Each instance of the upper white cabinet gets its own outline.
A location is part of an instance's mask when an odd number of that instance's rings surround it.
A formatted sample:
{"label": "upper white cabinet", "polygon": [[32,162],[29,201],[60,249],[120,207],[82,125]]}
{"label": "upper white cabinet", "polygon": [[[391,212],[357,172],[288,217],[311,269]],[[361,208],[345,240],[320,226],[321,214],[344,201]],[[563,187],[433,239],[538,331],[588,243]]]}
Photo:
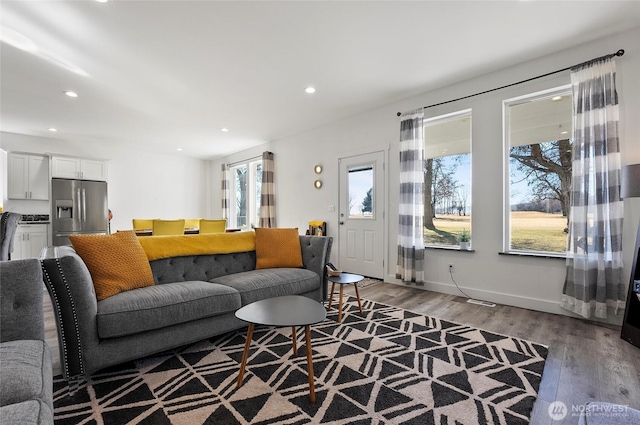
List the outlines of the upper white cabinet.
{"label": "upper white cabinet", "polygon": [[10,152],[7,157],[7,166],[8,188],[7,199],[13,199],[49,200],[49,158],[45,156],[30,154]]}
{"label": "upper white cabinet", "polygon": [[52,156],[52,177],[100,181],[107,181],[107,162],[102,160],[89,159],[83,158],[56,156]]}

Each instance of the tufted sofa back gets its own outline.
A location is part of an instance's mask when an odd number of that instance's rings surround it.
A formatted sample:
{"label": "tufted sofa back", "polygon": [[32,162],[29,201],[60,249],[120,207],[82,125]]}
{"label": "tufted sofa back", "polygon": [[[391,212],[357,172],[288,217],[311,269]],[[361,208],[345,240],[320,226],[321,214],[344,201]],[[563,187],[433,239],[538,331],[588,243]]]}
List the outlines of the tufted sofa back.
{"label": "tufted sofa back", "polygon": [[174,257],[150,261],[152,271],[156,284],[161,284],[186,281],[207,281],[225,275],[254,270],[256,266],[256,255],[254,251],[239,253]]}
{"label": "tufted sofa back", "polygon": [[[150,262],[154,280],[158,284],[187,281],[208,281],[221,276],[253,270],[256,268],[256,251],[249,251],[240,253],[203,255],[176,257],[154,260]],[[326,299],[326,277],[324,271],[325,264],[329,261],[332,245],[332,238],[301,235],[300,240],[304,267],[318,273],[323,278],[323,299]]]}

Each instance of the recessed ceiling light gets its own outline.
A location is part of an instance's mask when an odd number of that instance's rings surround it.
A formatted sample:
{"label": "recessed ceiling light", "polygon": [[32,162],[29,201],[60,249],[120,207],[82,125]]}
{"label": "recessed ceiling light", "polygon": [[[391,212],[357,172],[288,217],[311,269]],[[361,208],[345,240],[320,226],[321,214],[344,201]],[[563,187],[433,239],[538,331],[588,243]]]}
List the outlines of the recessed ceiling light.
{"label": "recessed ceiling light", "polygon": [[561,131],[561,134],[568,134],[568,131]]}
{"label": "recessed ceiling light", "polygon": [[555,96],[550,100],[554,101],[558,101],[563,99],[563,97],[561,96]]}
{"label": "recessed ceiling light", "polygon": [[69,97],[77,98],[78,96],[78,94],[76,92],[72,91],[66,91],[63,93]]}
{"label": "recessed ceiling light", "polygon": [[108,0],[96,0],[97,2],[104,3],[108,2]]}
{"label": "recessed ceiling light", "polygon": [[229,132],[229,129],[227,128],[221,128],[220,131],[225,132]]}
{"label": "recessed ceiling light", "polygon": [[308,86],[310,87],[305,88],[305,92],[309,94],[315,93],[316,89],[314,87]]}
{"label": "recessed ceiling light", "polygon": [[182,148],[178,148],[175,150],[179,151],[182,151]]}
{"label": "recessed ceiling light", "polygon": [[51,132],[56,132],[59,131],[55,128],[49,128],[48,130]]}

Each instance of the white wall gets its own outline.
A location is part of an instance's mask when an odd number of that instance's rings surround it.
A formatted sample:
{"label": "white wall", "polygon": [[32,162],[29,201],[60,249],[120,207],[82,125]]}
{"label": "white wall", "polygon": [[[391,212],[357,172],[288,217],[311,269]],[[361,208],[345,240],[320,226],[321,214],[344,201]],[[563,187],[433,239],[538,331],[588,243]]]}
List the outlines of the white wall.
{"label": "white wall", "polygon": [[[273,142],[261,147],[212,162],[212,181],[220,181],[220,164],[254,156],[264,150],[274,151],[276,171],[276,195],[278,226],[306,228],[308,220],[323,220],[328,222],[328,235],[337,238],[338,212],[328,212],[328,206],[338,206],[338,158],[354,154],[383,150],[388,152],[387,173],[387,251],[385,281],[399,283],[394,279],[398,205],[398,155],[399,119],[397,113],[479,92],[526,79],[624,49],[626,54],[617,60],[617,79],[621,110],[620,138],[624,164],[640,163],[640,119],[640,52],[634,49],[640,36],[640,28],[569,50],[544,57],[501,71],[375,109],[305,133]],[[565,260],[501,255],[503,230],[502,100],[570,83],[569,73],[565,72],[554,76],[425,111],[430,117],[467,108],[473,108],[473,177],[473,253],[444,250],[428,250],[425,267],[427,284],[423,288],[459,295],[449,276],[448,263],[455,263],[455,280],[471,296],[495,302],[561,314],[570,314],[559,307],[565,270]],[[624,240],[625,278],[628,282],[638,220],[638,199],[625,200],[626,223]],[[321,175],[324,185],[320,191],[313,188],[313,165],[319,163],[325,167]],[[220,191],[218,185],[214,185],[213,208],[220,208]],[[338,245],[335,240],[332,262],[336,263]],[[619,315],[613,322],[622,321]]]}
{"label": "white wall", "polygon": [[[338,212],[330,212],[328,206],[338,206],[338,158],[381,150],[387,152],[386,281],[398,283],[394,277],[397,226],[398,144],[399,119],[396,113],[482,91],[562,68],[624,48],[626,54],[617,60],[621,116],[620,135],[624,164],[640,163],[640,78],[640,53],[634,49],[640,36],[640,28],[563,52],[540,58],[518,66],[371,110],[326,126],[214,161],[203,161],[175,155],[151,154],[130,148],[108,145],[90,150],[82,144],[0,132],[0,148],[35,153],[56,153],[109,159],[109,205],[113,212],[112,230],[130,229],[132,217],[220,217],[220,165],[256,156],[267,149],[275,153],[278,226],[305,229],[310,220],[327,220],[329,235],[337,239]],[[448,275],[447,265],[454,262],[456,282],[471,296],[496,302],[562,314],[569,314],[558,307],[564,276],[564,260],[498,255],[502,247],[502,122],[501,103],[504,99],[570,82],[568,72],[559,75],[426,111],[430,116],[471,107],[473,111],[473,252],[427,250],[425,289],[458,294]],[[625,278],[628,282],[640,210],[640,199],[627,199],[625,203]],[[4,208],[24,213],[39,213],[40,206],[28,201],[3,201]],[[320,176],[325,186],[320,190],[313,189],[313,164],[322,164],[325,168]],[[332,261],[336,264],[338,244],[336,239]]]}
{"label": "white wall", "polygon": [[[135,217],[144,218],[194,218],[211,216],[210,207],[211,203],[208,177],[210,177],[208,161],[172,155],[151,154],[134,149],[107,145],[89,150],[81,144],[9,133],[0,133],[0,147],[6,151],[18,151],[36,153],[54,153],[93,158],[103,158],[108,160],[108,193],[109,207],[115,215],[110,225],[113,232],[132,228],[131,219]],[[21,213],[49,213],[48,201],[14,201],[5,199],[3,204],[5,209]],[[7,174],[2,173],[3,180]]]}

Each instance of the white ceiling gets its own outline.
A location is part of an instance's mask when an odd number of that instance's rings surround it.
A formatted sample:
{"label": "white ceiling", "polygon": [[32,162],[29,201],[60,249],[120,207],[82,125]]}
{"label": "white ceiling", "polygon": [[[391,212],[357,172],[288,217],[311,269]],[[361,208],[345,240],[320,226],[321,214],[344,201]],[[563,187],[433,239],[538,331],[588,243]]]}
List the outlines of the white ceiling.
{"label": "white ceiling", "polygon": [[[0,46],[1,131],[89,143],[120,143],[145,150],[201,158],[213,158],[309,130],[398,100],[638,26],[640,22],[640,1],[385,1],[293,1],[289,2],[153,1],[14,1],[0,0],[0,20],[4,35],[9,29],[24,35],[38,48],[30,53],[3,42]],[[60,62],[82,69],[87,75],[80,75],[60,66]],[[74,89],[80,96],[72,100],[62,93]],[[311,96],[303,91],[310,84],[318,90]],[[47,131],[51,126],[58,129],[57,134]]]}

